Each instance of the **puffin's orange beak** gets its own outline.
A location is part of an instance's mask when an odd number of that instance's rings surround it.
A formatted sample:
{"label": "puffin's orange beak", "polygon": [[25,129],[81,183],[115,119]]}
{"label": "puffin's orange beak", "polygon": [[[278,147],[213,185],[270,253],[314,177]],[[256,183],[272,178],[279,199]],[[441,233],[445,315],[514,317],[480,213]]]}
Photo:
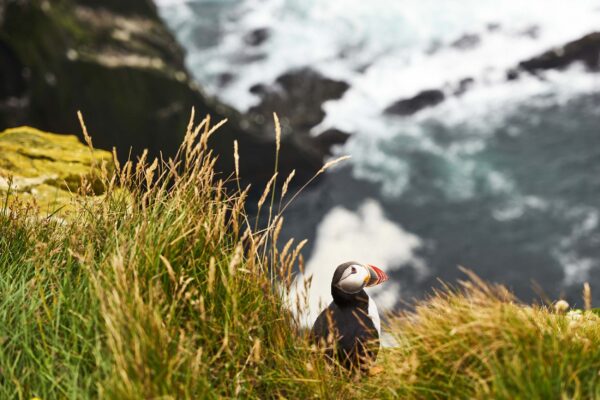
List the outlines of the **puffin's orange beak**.
{"label": "puffin's orange beak", "polygon": [[368,265],[366,265],[369,271],[370,275],[366,286],[369,287],[381,284],[389,279],[386,273],[380,269],[372,265],[371,265],[366,264]]}

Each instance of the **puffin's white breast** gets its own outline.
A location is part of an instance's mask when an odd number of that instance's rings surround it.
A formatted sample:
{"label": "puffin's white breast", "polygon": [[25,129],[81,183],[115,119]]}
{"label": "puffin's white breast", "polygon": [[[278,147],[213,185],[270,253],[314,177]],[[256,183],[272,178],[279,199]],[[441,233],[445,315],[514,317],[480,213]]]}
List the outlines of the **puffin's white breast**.
{"label": "puffin's white breast", "polygon": [[380,319],[376,303],[375,302],[370,296],[369,298],[368,311],[368,315],[372,320],[379,335],[380,336],[381,336]]}

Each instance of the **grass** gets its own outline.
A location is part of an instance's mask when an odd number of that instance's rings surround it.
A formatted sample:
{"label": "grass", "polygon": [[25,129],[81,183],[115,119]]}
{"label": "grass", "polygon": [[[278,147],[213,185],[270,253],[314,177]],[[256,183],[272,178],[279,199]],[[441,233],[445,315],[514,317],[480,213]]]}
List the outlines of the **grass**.
{"label": "grass", "polygon": [[447,288],[417,305],[415,311],[394,320],[389,328],[396,333],[400,346],[389,351],[384,363],[396,380],[404,380],[400,385],[390,381],[389,385],[399,389],[396,394],[403,398],[549,399],[600,399],[600,317],[591,311],[563,314],[544,306],[527,306],[520,304],[508,290],[502,286],[487,284],[468,271],[469,278],[457,289]]}
{"label": "grass", "polygon": [[172,160],[139,160],[101,170],[104,197],[98,201],[77,200],[68,219],[42,218],[28,203],[0,201],[0,398],[75,398],[153,399],[280,398],[296,399],[395,398],[521,398],[525,399],[600,398],[600,319],[588,311],[576,317],[554,313],[550,308],[523,306],[502,287],[487,285],[473,276],[458,289],[446,289],[416,305],[415,311],[391,317],[388,329],[395,336],[399,347],[383,350],[378,364],[384,371],[372,377],[350,377],[325,362],[320,352],[311,347],[302,328],[285,302],[296,269],[302,269],[301,243],[278,243],[286,201],[281,200],[290,182],[288,178],[276,195],[276,176],[260,199],[259,210],[266,202],[270,222],[266,228],[253,227],[243,209],[247,198],[245,190],[226,190],[224,180],[213,171],[215,159],[206,143],[215,130],[208,118],[195,127],[192,119],[178,156]]}

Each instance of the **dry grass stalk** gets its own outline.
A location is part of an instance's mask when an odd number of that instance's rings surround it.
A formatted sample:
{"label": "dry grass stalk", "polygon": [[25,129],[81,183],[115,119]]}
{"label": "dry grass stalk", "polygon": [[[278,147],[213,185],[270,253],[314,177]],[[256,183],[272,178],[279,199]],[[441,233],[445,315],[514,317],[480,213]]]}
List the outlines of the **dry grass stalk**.
{"label": "dry grass stalk", "polygon": [[267,184],[257,204],[258,205],[258,209],[260,209],[266,200],[266,199],[268,195],[271,191],[271,187],[273,184],[278,174],[276,172],[270,179]]}
{"label": "dry grass stalk", "polygon": [[253,362],[258,365],[261,361],[261,342],[260,338],[255,338],[254,341],[252,350]]}
{"label": "dry grass stalk", "polygon": [[[227,122],[227,119],[224,119],[209,129],[204,132],[206,133],[202,136],[201,140],[201,144],[203,148],[205,148],[209,139],[212,135],[215,132],[222,126]],[[207,125],[205,126],[208,126],[208,122]]]}
{"label": "dry grass stalk", "polygon": [[242,261],[243,252],[243,248],[241,244],[239,242],[237,246],[236,246],[234,254],[229,264],[229,268],[228,268],[230,276],[234,276],[237,267],[239,266]]}
{"label": "dry grass stalk", "polygon": [[169,261],[162,255],[159,256],[165,266],[167,270],[169,277],[173,283],[177,283],[176,277],[173,269]]}
{"label": "dry grass stalk", "polygon": [[[295,168],[288,176],[284,182],[282,189],[281,198],[282,201],[283,199],[287,193],[289,185],[295,175]],[[280,209],[281,207],[281,202],[280,204]]]}
{"label": "dry grass stalk", "polygon": [[342,162],[351,158],[351,156],[343,156],[328,162],[307,182],[299,189],[285,205],[279,213],[282,213],[288,208],[304,189],[310,185],[316,178],[322,174],[327,170],[332,167]]}
{"label": "dry grass stalk", "polygon": [[345,155],[347,156],[342,156],[333,160],[330,161],[323,165],[323,167],[318,171],[316,175],[319,175],[323,173],[330,168],[342,162],[351,158],[351,156]]}
{"label": "dry grass stalk", "polygon": [[592,300],[591,287],[589,283],[585,282],[583,286],[583,291],[584,309],[588,311],[592,309]]}
{"label": "dry grass stalk", "polygon": [[121,174],[120,173],[121,169],[120,163],[118,159],[116,147],[113,147],[112,149],[113,163],[114,169],[117,175]]}
{"label": "dry grass stalk", "polygon": [[273,116],[275,128],[276,148],[276,153],[279,153],[280,149],[281,141],[281,128],[279,119],[277,114],[273,112]]}
{"label": "dry grass stalk", "polygon": [[82,113],[78,109],[77,114],[78,118],[82,131],[85,143],[87,144],[91,152],[93,153],[93,145],[91,136],[88,133],[87,128],[84,121]]}
{"label": "dry grass stalk", "polygon": [[239,182],[240,173],[239,175],[239,160],[238,141],[236,140],[234,140],[234,156],[235,170],[236,178]]}
{"label": "dry grass stalk", "polygon": [[274,230],[273,231],[272,243],[274,247],[275,251],[278,240],[280,234],[283,226],[284,218],[281,216],[276,216],[274,220],[273,221]]}

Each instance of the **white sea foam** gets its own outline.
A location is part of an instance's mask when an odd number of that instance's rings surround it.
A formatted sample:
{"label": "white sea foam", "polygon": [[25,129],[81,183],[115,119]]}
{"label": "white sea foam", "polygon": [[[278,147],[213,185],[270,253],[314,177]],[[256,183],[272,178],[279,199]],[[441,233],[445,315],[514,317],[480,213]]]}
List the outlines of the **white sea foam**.
{"label": "white sea foam", "polygon": [[580,284],[589,279],[589,272],[594,268],[600,267],[600,262],[596,259],[579,255],[575,248],[578,241],[593,234],[597,230],[600,219],[600,215],[598,211],[589,207],[573,207],[567,213],[578,221],[574,226],[570,235],[564,238],[561,242],[559,247],[554,250],[554,256],[560,261],[564,268],[565,276],[563,283],[565,286]]}
{"label": "white sea foam", "polygon": [[[341,151],[352,155],[355,176],[380,183],[386,196],[399,197],[406,191],[412,167],[403,155],[419,152],[430,154],[440,159],[447,167],[447,176],[442,188],[449,200],[460,201],[476,196],[475,184],[483,179],[491,192],[504,194],[516,189],[508,177],[484,164],[476,156],[485,149],[488,138],[499,128],[510,126],[505,119],[514,114],[524,105],[531,107],[553,104],[560,105],[577,95],[596,92],[600,86],[600,78],[595,74],[584,71],[582,65],[575,65],[565,71],[550,71],[544,74],[544,80],[531,76],[525,76],[517,81],[506,82],[502,81],[478,85],[462,96],[449,99],[438,106],[427,109],[410,118],[354,117],[351,127],[347,119],[337,122],[336,115],[341,118],[344,112],[338,114],[333,104],[328,108],[328,116],[323,125],[338,126],[344,124],[346,128],[356,133]],[[450,144],[438,145],[429,132],[429,127],[432,123],[442,127],[454,135]],[[514,125],[509,133],[513,135],[520,134]],[[525,198],[526,194],[513,192],[515,196]]]}
{"label": "white sea foam", "polygon": [[[478,80],[495,80],[520,61],[596,29],[600,22],[600,0],[581,0],[574,2],[559,0],[507,0],[500,4],[493,0],[406,0],[402,1],[374,0],[367,2],[360,0],[257,0],[215,2],[206,0],[159,0],[160,10],[189,50],[188,63],[192,70],[208,88],[236,107],[245,109],[257,100],[247,91],[254,83],[269,82],[290,68],[310,65],[332,77],[351,81],[352,89],[347,102],[362,105],[369,103],[378,110],[399,97],[408,96],[426,88],[442,87],[465,77],[472,77]],[[224,9],[215,22],[223,26],[219,46],[205,48],[196,46],[198,35],[189,19],[192,4],[201,5],[199,13],[220,3]],[[235,61],[249,49],[242,39],[243,34],[253,29],[265,27],[271,30],[271,36],[260,50],[267,57],[256,62],[241,64]],[[447,46],[466,34],[479,35],[479,43],[467,51]],[[239,78],[225,89],[216,87],[215,75],[221,72],[234,72]],[[356,70],[370,64],[365,74]],[[352,97],[364,97],[363,101],[357,101]],[[361,108],[363,114],[370,109]]]}

